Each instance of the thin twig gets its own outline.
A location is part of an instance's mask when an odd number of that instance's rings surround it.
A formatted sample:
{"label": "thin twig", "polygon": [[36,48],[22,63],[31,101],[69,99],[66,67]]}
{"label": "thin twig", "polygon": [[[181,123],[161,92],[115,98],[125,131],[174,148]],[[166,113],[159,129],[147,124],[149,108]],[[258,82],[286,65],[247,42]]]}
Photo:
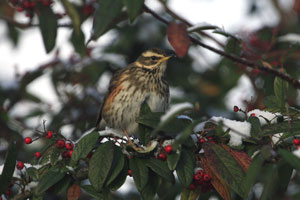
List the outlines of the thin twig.
{"label": "thin twig", "polygon": [[[289,75],[281,72],[279,70],[267,67],[262,64],[253,62],[249,60],[242,58],[232,54],[229,54],[223,51],[210,46],[205,44],[193,37],[194,36],[189,35],[190,40],[195,44],[207,49],[233,61],[247,66],[252,68],[256,68],[262,71],[272,74],[281,78],[292,84],[295,88],[300,88],[300,81],[295,79]],[[156,13],[144,4],[144,10],[160,21],[166,24],[167,26],[169,23],[169,21],[165,19]]]}

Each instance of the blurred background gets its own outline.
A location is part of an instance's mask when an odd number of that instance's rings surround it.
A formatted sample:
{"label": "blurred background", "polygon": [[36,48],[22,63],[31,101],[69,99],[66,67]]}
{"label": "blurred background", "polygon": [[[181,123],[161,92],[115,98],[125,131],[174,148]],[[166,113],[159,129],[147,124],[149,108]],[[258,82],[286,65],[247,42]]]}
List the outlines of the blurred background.
{"label": "blurred background", "polygon": [[[10,15],[17,23],[26,24],[29,19],[24,12],[18,12],[5,1],[0,1],[0,142],[0,164],[2,164],[7,146],[13,140],[18,141],[18,160],[30,161],[35,151],[43,146],[42,142],[27,146],[23,145],[23,138],[36,136],[35,129],[42,130],[43,121],[46,120],[46,128],[55,132],[59,131],[68,138],[76,140],[85,132],[94,126],[98,108],[107,89],[110,78],[115,71],[126,66],[135,60],[141,52],[149,48],[156,47],[167,49],[172,49],[166,37],[166,26],[155,19],[147,13],[142,14],[131,24],[127,21],[123,21],[96,41],[90,42],[86,49],[86,56],[81,56],[75,52],[74,47],[70,40],[72,30],[67,27],[59,27],[55,48],[47,55],[39,28],[33,26],[29,27],[17,28],[7,21],[3,16]],[[239,56],[255,61],[263,60],[266,66],[284,69],[295,78],[299,79],[300,69],[300,0],[249,0],[245,1],[235,0],[167,0],[167,6],[176,13],[194,24],[217,26],[235,37],[229,37],[209,31],[205,32],[219,42],[206,37],[198,37],[201,41],[214,47]],[[273,94],[273,83],[274,77],[258,70],[250,69],[243,65],[234,63],[196,45],[191,45],[187,56],[170,60],[166,74],[171,90],[171,104],[182,102],[190,102],[194,104],[197,110],[194,117],[204,119],[214,116],[222,116],[238,120],[238,115],[232,112],[234,104],[245,110],[251,110],[257,108],[264,109],[263,98]],[[92,15],[83,9],[82,15],[86,18],[81,27],[85,37],[85,42],[90,38],[92,27]],[[70,24],[70,19],[64,15],[65,11],[59,1],[55,1],[51,6],[59,18],[58,24]],[[145,0],[147,5],[168,20],[173,20],[159,1]],[[299,108],[300,104],[300,92],[291,88],[289,92],[289,104]],[[87,5],[92,5],[93,1],[74,1],[80,9]],[[37,25],[38,21],[34,16],[33,22]]]}

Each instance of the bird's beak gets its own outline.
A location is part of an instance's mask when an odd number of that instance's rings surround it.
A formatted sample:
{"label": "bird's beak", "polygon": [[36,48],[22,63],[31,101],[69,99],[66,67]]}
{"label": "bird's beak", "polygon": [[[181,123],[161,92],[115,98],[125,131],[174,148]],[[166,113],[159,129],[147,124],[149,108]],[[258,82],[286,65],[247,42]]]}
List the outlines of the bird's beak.
{"label": "bird's beak", "polygon": [[165,57],[161,59],[161,62],[163,62],[168,60],[174,56],[171,55],[166,57]]}

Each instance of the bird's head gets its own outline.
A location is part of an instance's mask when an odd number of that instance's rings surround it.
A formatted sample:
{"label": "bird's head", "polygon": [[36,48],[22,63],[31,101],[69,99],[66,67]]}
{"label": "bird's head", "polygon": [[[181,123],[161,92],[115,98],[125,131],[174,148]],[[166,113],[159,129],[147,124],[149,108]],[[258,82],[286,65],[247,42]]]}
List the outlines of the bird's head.
{"label": "bird's head", "polygon": [[164,68],[162,69],[164,72],[166,65],[167,61],[174,55],[169,55],[164,51],[160,49],[154,48],[152,48],[142,53],[141,56],[139,56],[135,63],[138,67],[145,68],[151,70],[153,70],[159,68]]}

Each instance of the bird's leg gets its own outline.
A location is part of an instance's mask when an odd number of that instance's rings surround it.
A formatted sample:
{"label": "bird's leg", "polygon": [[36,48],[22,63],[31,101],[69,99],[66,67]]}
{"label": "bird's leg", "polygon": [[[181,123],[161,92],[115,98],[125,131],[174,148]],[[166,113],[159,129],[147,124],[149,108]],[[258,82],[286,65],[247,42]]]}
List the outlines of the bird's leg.
{"label": "bird's leg", "polygon": [[124,129],[122,129],[122,131],[126,137],[127,137],[129,146],[131,146],[134,150],[139,151],[144,150],[140,147],[137,147],[132,141],[129,136],[126,130]]}

